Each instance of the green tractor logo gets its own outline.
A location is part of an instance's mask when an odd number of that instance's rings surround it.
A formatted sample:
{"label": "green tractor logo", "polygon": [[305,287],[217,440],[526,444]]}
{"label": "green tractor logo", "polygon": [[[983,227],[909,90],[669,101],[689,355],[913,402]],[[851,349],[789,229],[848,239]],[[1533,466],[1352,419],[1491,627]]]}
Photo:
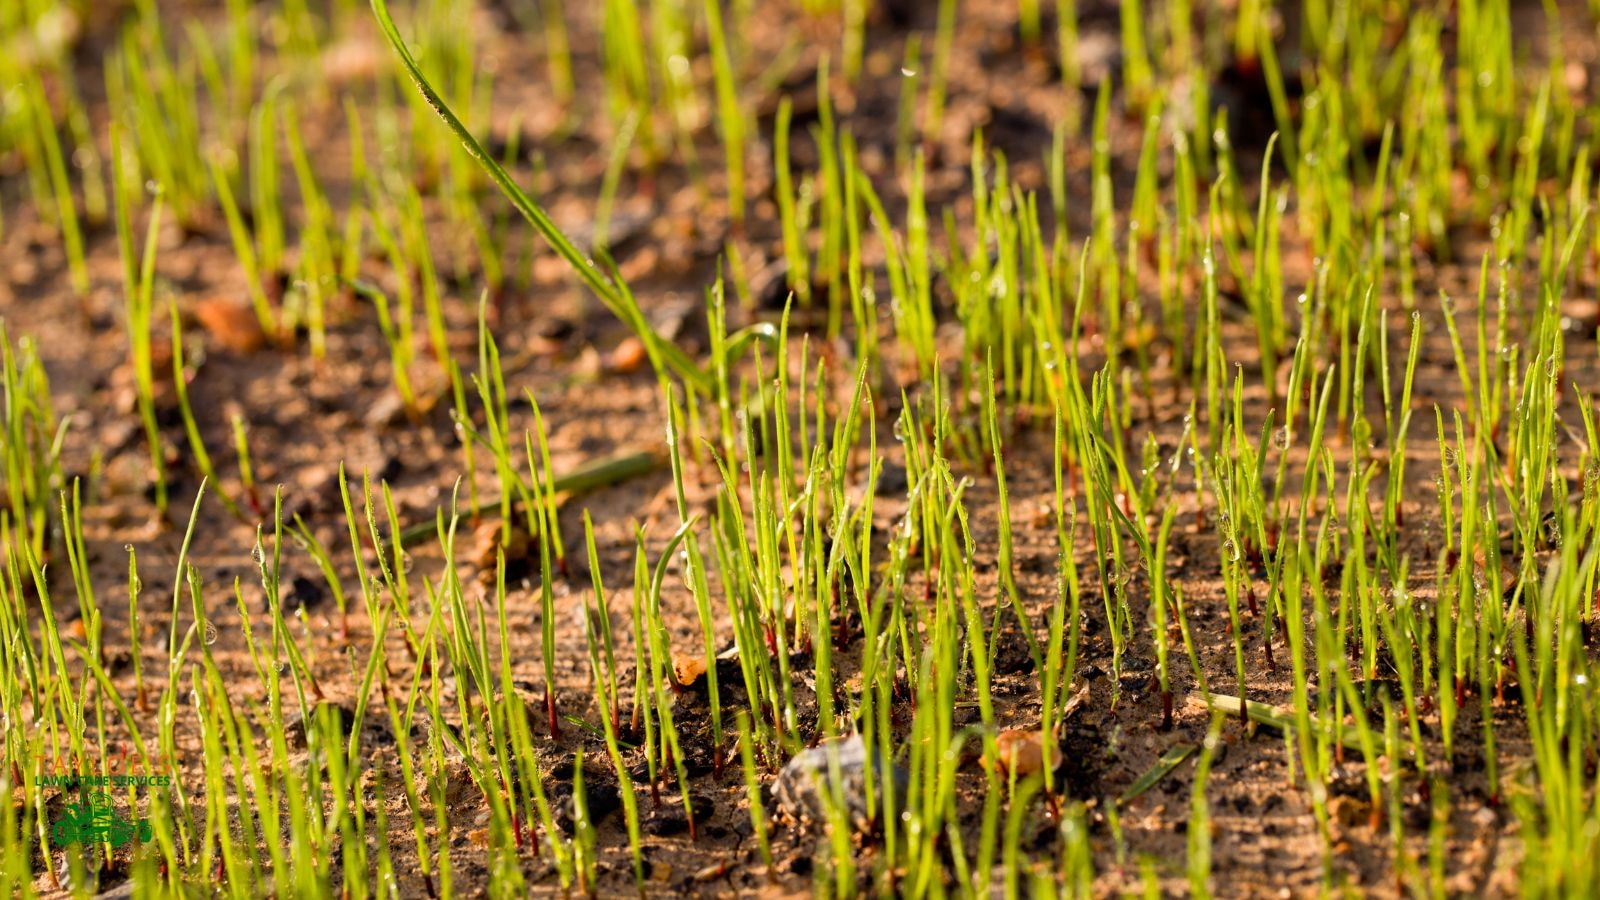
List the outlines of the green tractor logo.
{"label": "green tractor logo", "polygon": [[142,842],[150,841],[152,832],[148,817],[134,821],[117,811],[110,796],[104,793],[84,794],[79,803],[69,804],[60,818],[54,822],[51,833],[52,843],[59,847],[75,843],[106,843],[113,847],[119,847],[136,837]]}

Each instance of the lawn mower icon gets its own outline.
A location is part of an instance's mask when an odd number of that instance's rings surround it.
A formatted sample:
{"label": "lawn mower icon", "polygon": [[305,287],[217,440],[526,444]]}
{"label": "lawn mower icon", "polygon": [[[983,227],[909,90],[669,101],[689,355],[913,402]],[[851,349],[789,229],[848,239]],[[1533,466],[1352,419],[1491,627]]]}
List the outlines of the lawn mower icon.
{"label": "lawn mower icon", "polygon": [[152,832],[148,818],[141,818],[135,821],[117,811],[110,796],[104,793],[85,794],[79,803],[68,804],[62,816],[53,823],[51,834],[52,843],[58,847],[76,843],[107,843],[113,847],[119,847],[136,837],[142,842],[150,841]]}

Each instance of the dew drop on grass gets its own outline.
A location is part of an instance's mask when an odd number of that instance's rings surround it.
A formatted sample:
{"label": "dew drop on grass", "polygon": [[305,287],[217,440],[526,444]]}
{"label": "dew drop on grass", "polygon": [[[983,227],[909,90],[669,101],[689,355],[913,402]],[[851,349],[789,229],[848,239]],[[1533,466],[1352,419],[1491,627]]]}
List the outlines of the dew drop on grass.
{"label": "dew drop on grass", "polygon": [[1274,446],[1281,451],[1287,450],[1291,443],[1292,436],[1289,427],[1286,425],[1281,427],[1274,432],[1273,439]]}
{"label": "dew drop on grass", "polygon": [[205,621],[204,626],[203,640],[207,646],[215,644],[218,638],[218,629],[209,621]]}

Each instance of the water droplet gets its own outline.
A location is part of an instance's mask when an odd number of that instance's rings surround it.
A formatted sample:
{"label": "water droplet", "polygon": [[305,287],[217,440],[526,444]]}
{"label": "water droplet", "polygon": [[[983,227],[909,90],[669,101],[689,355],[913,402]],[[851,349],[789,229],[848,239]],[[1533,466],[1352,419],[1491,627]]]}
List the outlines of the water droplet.
{"label": "water droplet", "polygon": [[1281,451],[1287,450],[1291,444],[1292,436],[1290,428],[1286,425],[1281,427],[1274,432],[1273,439],[1274,446]]}

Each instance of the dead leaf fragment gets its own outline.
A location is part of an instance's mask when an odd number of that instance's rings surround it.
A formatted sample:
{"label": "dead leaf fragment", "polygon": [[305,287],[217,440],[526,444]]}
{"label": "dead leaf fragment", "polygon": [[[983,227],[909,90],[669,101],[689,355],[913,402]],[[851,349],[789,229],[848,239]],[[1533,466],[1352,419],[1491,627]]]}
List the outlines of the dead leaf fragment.
{"label": "dead leaf fragment", "polygon": [[1059,751],[1049,742],[1045,741],[1041,732],[1036,729],[1014,729],[1001,733],[996,739],[996,756],[1003,772],[1021,777],[1025,777],[1046,770],[1053,770],[1060,761]]}
{"label": "dead leaf fragment", "polygon": [[266,336],[254,311],[246,306],[225,298],[213,297],[202,301],[195,306],[194,315],[203,329],[221,346],[234,353],[243,354],[251,353],[259,349],[265,344]]}
{"label": "dead leaf fragment", "polygon": [[509,538],[505,538],[501,522],[493,521],[480,524],[475,532],[470,557],[471,561],[483,570],[493,570],[497,563],[497,551],[503,546],[506,560],[519,559],[527,554],[530,542],[528,533],[520,528],[512,526]]}
{"label": "dead leaf fragment", "polygon": [[695,873],[694,879],[701,882],[710,881],[723,876],[728,872],[728,863],[725,860],[702,868]]}
{"label": "dead leaf fragment", "polygon": [[672,658],[674,676],[679,686],[688,687],[696,683],[705,673],[707,669],[706,662],[703,656],[692,654],[674,652]]}

